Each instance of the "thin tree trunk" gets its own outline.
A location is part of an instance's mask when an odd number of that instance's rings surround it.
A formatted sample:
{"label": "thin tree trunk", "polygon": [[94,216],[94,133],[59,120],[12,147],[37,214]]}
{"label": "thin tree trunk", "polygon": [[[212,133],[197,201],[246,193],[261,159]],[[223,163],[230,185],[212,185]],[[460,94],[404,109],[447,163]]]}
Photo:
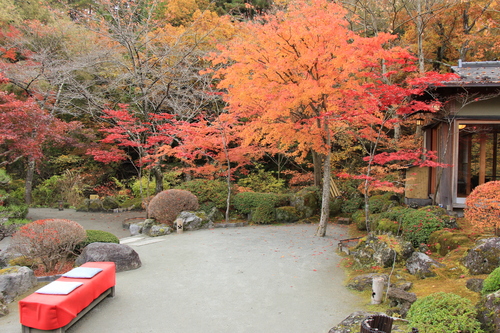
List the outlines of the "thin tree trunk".
{"label": "thin tree trunk", "polygon": [[316,234],[316,236],[320,237],[324,237],[326,234],[327,225],[329,218],[330,208],[329,204],[330,200],[330,193],[331,171],[331,156],[330,152],[331,140],[330,134],[327,127],[327,142],[328,152],[324,158],[323,169],[323,179],[322,196],[321,213],[320,220]]}
{"label": "thin tree trunk", "polygon": [[31,158],[29,158],[27,167],[27,171],[25,183],[25,203],[29,206],[32,202],[32,193],[33,183],[35,168],[35,160]]}

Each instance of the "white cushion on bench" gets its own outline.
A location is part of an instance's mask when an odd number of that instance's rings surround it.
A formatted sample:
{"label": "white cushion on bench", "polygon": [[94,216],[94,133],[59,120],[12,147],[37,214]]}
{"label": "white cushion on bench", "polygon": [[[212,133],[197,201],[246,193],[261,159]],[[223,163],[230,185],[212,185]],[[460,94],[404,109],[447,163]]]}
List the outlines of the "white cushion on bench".
{"label": "white cushion on bench", "polygon": [[91,278],[103,270],[101,268],[87,267],[77,267],[63,274],[62,277],[71,278]]}
{"label": "white cushion on bench", "polygon": [[47,285],[37,290],[36,293],[42,294],[65,295],[66,295],[70,293],[74,290],[84,284],[81,282],[73,282],[57,281],[53,281]]}

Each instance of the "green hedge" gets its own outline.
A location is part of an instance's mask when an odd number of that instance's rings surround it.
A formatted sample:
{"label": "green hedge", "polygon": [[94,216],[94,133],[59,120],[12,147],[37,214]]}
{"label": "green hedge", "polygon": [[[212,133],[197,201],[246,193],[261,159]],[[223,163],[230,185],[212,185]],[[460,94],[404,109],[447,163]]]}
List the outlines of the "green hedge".
{"label": "green hedge", "polygon": [[196,179],[183,183],[175,188],[186,190],[189,191],[195,195],[198,199],[201,208],[206,211],[209,212],[212,207],[216,207],[219,209],[226,209],[227,205],[228,187],[226,181],[215,180]]}
{"label": "green hedge", "polygon": [[233,203],[234,207],[239,213],[244,214],[249,214],[256,208],[262,205],[270,203],[274,207],[284,206],[288,205],[289,195],[283,195],[266,193],[246,192],[235,194]]}

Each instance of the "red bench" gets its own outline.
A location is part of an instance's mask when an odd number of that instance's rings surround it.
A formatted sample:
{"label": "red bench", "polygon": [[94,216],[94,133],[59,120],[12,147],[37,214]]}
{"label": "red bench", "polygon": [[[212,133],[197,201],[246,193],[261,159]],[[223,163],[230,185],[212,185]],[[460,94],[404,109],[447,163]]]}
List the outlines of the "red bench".
{"label": "red bench", "polygon": [[106,297],[110,297],[114,296],[115,281],[115,262],[87,262],[80,267],[89,267],[102,268],[101,272],[89,279],[71,278],[61,277],[55,281],[78,282],[84,283],[67,295],[54,295],[34,293],[19,301],[19,306],[20,320],[23,333],[44,332],[55,332],[62,333]]}

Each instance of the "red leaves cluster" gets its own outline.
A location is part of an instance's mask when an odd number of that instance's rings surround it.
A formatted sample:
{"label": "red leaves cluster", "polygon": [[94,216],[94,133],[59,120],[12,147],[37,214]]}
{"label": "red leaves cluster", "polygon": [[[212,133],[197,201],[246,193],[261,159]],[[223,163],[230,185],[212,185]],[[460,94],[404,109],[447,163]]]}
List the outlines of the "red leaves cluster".
{"label": "red leaves cluster", "polygon": [[75,129],[80,125],[77,123],[66,123],[56,118],[44,109],[40,108],[36,100],[29,98],[22,99],[15,95],[4,92],[0,92],[0,145],[4,145],[5,149],[0,155],[8,157],[11,162],[23,157],[27,157],[31,160],[37,161],[42,159],[44,155],[43,149],[46,143],[57,144],[65,144],[69,141],[68,131]]}

